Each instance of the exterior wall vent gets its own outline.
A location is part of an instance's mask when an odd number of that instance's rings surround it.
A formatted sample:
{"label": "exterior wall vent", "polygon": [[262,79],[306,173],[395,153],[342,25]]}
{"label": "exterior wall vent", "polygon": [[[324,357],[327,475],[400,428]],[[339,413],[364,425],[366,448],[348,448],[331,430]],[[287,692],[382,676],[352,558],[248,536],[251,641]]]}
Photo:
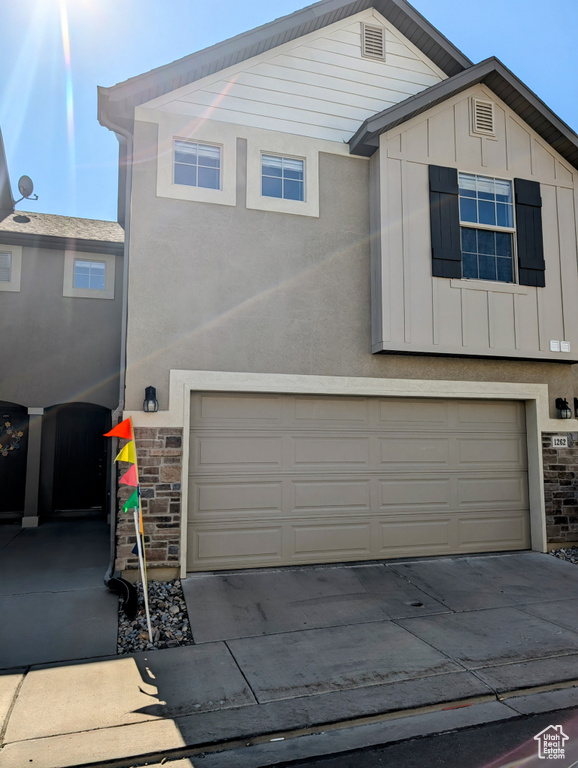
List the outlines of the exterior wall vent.
{"label": "exterior wall vent", "polygon": [[472,98],[472,133],[495,136],[494,113],[494,106],[493,102]]}
{"label": "exterior wall vent", "polygon": [[370,25],[362,23],[362,56],[365,57],[385,61],[385,27]]}

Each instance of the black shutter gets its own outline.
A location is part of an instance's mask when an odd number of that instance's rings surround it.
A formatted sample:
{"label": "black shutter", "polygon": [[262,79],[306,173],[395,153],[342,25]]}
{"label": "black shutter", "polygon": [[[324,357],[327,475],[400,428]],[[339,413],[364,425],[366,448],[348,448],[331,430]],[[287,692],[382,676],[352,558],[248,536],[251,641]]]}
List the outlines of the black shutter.
{"label": "black shutter", "polygon": [[543,242],[541,208],[542,204],[539,182],[520,179],[514,179],[516,210],[516,231],[518,251],[519,279],[519,284],[541,287],[545,287],[545,268]]}
{"label": "black shutter", "polygon": [[461,278],[462,274],[458,186],[458,173],[456,169],[429,165],[431,243],[432,247],[432,276],[448,278]]}

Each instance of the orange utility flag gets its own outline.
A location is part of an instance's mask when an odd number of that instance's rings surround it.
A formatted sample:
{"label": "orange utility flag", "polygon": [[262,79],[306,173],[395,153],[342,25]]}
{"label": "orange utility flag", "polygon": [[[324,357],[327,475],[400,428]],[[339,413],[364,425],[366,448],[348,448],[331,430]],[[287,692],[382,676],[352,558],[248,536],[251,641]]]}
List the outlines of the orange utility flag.
{"label": "orange utility flag", "polygon": [[138,486],[138,480],[136,468],[136,465],[133,464],[125,474],[119,479],[119,483],[131,486]]}
{"label": "orange utility flag", "polygon": [[109,432],[103,436],[110,437],[115,437],[132,440],[133,436],[132,423],[130,417],[121,422]]}
{"label": "orange utility flag", "polygon": [[123,447],[116,457],[114,461],[121,461],[136,464],[136,456],[134,442],[130,441]]}

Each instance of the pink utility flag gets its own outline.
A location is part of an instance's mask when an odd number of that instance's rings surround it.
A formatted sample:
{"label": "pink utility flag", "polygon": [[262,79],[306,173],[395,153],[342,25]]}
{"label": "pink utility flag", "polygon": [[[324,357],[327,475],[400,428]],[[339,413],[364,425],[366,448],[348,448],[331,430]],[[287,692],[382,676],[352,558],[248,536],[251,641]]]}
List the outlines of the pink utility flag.
{"label": "pink utility flag", "polygon": [[133,464],[125,474],[119,479],[119,483],[131,486],[138,486],[139,483],[137,474],[136,465]]}

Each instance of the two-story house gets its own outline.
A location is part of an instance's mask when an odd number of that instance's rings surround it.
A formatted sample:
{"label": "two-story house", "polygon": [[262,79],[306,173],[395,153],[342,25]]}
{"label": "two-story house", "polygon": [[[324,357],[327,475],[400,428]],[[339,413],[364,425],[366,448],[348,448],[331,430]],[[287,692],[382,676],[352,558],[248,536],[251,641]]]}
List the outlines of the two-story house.
{"label": "two-story house", "polygon": [[106,518],[109,512],[111,472],[110,445],[103,436],[119,403],[119,386],[124,232],[118,223],[15,210],[2,139],[0,134],[0,357],[0,522],[32,527],[49,519],[84,516]]}
{"label": "two-story house", "polygon": [[[578,396],[573,368],[578,359],[577,179],[578,136],[500,62],[492,58],[474,65],[404,0],[324,0],[303,10],[100,92],[99,118],[121,141],[120,211],[127,230],[128,308],[125,416],[134,417],[150,564],[171,572],[364,560],[409,556],[548,548],[547,517],[555,494],[544,490],[544,464],[570,515],[577,513],[568,453],[551,451],[551,434],[578,430],[574,417],[561,421],[554,401]],[[130,521],[121,515],[118,530],[118,568],[134,568]],[[156,387],[160,410],[142,413],[145,387]],[[549,533],[573,533],[568,524]]]}

